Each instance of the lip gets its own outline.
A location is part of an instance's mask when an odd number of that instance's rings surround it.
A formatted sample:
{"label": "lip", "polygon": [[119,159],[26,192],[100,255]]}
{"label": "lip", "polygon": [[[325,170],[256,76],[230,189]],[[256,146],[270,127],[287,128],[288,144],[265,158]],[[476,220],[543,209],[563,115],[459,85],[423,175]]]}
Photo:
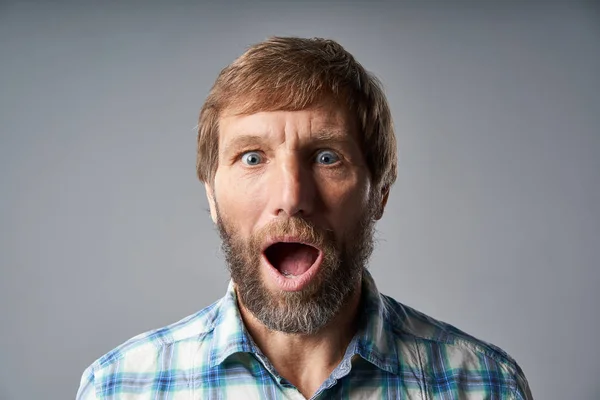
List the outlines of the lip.
{"label": "lip", "polygon": [[[284,236],[282,237],[275,237],[268,240],[262,248],[261,257],[262,264],[264,265],[268,275],[268,279],[272,281],[278,289],[288,292],[300,291],[310,283],[316,276],[321,266],[323,258],[323,252],[319,247],[312,243],[304,241],[297,237],[291,236]],[[298,243],[313,247],[319,252],[317,258],[308,270],[302,274],[291,278],[284,276],[270,263],[265,254],[266,249],[272,245],[279,242],[286,243]]]}

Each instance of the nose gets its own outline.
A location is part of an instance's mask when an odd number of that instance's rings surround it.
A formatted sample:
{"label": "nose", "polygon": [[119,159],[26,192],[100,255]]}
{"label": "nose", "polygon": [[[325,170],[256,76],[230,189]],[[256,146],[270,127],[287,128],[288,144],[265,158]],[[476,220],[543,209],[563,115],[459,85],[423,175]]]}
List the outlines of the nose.
{"label": "nose", "polygon": [[309,167],[304,165],[295,157],[288,157],[275,167],[275,175],[270,186],[270,192],[272,205],[271,209],[275,216],[282,216],[291,217],[296,216],[307,217],[311,215],[314,207],[316,191],[314,179]]}

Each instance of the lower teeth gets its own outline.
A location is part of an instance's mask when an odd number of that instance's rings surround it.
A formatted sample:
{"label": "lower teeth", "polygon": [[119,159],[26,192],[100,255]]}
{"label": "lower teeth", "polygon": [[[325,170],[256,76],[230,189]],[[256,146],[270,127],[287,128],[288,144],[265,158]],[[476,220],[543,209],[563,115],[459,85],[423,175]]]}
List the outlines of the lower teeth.
{"label": "lower teeth", "polygon": [[286,277],[287,278],[292,277],[294,277],[297,276],[290,273],[286,272],[282,272],[282,275]]}

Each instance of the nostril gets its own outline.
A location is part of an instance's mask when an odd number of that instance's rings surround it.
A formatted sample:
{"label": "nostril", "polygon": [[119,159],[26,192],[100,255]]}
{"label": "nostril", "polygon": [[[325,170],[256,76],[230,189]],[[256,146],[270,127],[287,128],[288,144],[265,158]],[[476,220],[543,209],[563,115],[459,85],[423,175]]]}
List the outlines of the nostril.
{"label": "nostril", "polygon": [[278,216],[282,216],[291,217],[298,216],[302,217],[305,215],[304,210],[300,209],[296,210],[296,209],[285,210],[283,209],[279,209],[276,214]]}

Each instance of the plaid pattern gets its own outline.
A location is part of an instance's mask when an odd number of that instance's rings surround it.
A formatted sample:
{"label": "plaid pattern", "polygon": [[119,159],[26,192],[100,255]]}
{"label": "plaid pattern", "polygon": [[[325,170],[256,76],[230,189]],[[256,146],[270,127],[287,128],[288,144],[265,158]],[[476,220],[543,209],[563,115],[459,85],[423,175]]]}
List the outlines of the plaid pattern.
{"label": "plaid pattern", "polygon": [[[363,297],[360,328],[348,347],[343,360],[314,394],[313,399],[501,399],[522,400],[533,399],[525,376],[514,360],[499,348],[476,339],[447,324],[437,321],[378,292],[371,275],[365,270],[363,281]],[[295,387],[281,377],[253,342],[244,327],[237,306],[235,291],[230,283],[225,297],[197,313],[169,326],[136,336],[97,360],[85,370],[77,396],[79,400],[108,399],[304,399]]]}

